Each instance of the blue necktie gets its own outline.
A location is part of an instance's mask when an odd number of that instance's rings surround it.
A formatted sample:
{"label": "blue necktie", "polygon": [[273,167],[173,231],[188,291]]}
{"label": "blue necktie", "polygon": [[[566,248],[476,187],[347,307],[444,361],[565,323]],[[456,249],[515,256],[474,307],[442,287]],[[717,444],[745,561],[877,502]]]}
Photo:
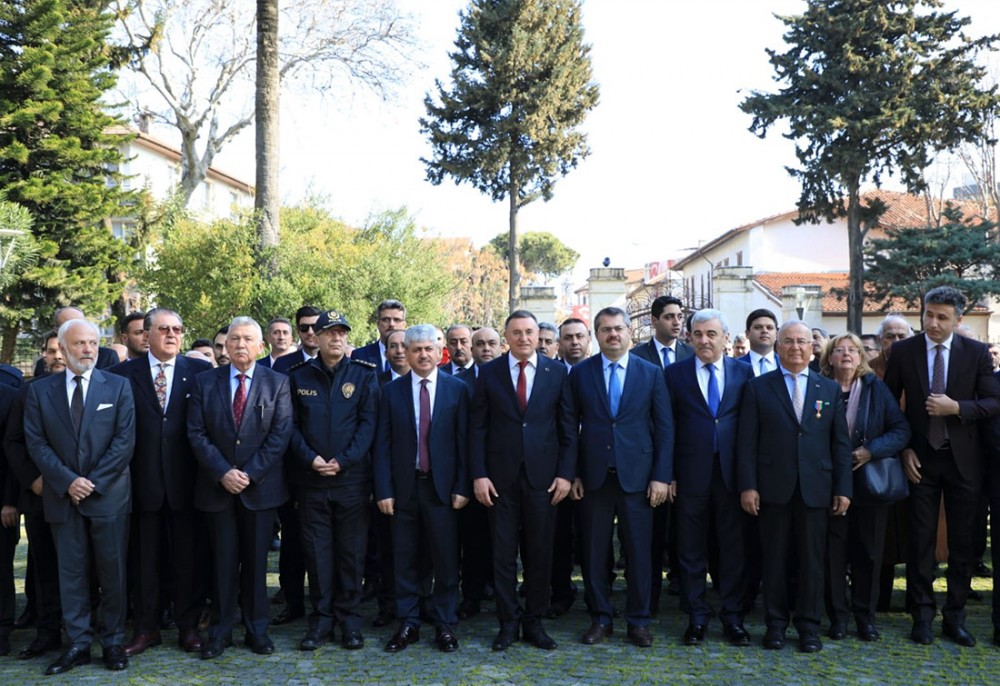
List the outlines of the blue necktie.
{"label": "blue necktie", "polygon": [[707,393],[708,405],[713,416],[717,416],[720,403],[720,396],[718,383],[716,375],[716,368],[712,363],[703,365],[709,374]]}
{"label": "blue necktie", "polygon": [[384,364],[384,372],[390,372],[391,368],[391,367],[389,362],[387,358]]}
{"label": "blue necktie", "polygon": [[661,349],[663,361],[663,366],[664,368],[670,365],[670,361],[669,356],[670,348],[665,347]]}
{"label": "blue necktie", "polygon": [[616,416],[618,412],[622,393],[621,386],[617,373],[619,366],[617,362],[613,362],[609,365],[610,371],[610,375],[608,387],[609,403],[612,416]]}

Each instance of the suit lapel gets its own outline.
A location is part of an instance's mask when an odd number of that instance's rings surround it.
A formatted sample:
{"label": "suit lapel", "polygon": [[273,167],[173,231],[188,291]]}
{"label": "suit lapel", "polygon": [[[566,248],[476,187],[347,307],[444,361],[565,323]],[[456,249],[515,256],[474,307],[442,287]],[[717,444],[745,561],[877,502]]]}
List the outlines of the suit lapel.
{"label": "suit lapel", "polygon": [[[919,334],[920,344],[914,346],[916,350],[913,357],[917,367],[916,372],[922,388],[923,396],[928,396],[930,391],[930,382],[928,368],[928,364],[927,341],[926,334]],[[953,339],[953,348],[954,346],[954,337]]]}
{"label": "suit lapel", "polygon": [[517,413],[522,414],[517,396],[515,383],[512,379],[510,364],[511,356],[509,352],[503,355],[504,364],[498,366],[501,368],[497,371],[502,375],[501,380],[501,387],[505,389],[505,392]]}
{"label": "suit lapel", "polygon": [[219,397],[218,406],[222,408],[223,413],[227,416],[227,420],[234,433],[238,433],[239,427],[236,426],[232,410],[232,401],[230,389],[230,379],[231,367],[228,364],[220,369],[215,385],[216,392]]}
{"label": "suit lapel", "polygon": [[[186,393],[190,371],[184,358],[178,355],[175,359],[173,380],[167,406],[168,411],[183,399],[185,393]],[[153,393],[156,404],[159,404],[158,399],[155,399],[155,387]]]}
{"label": "suit lapel", "polygon": [[600,401],[607,415],[611,416],[610,404],[607,389],[604,381],[603,374],[604,365],[603,358],[598,354],[593,357],[594,363],[591,364],[592,369],[591,376],[597,397],[601,399]]}
{"label": "suit lapel", "polygon": [[255,408],[261,405],[260,399],[263,389],[263,385],[267,384],[266,373],[262,374],[259,369],[255,368],[254,373],[247,396],[246,404],[243,412],[242,423],[246,423],[248,413],[253,412]]}
{"label": "suit lapel", "polygon": [[783,373],[779,370],[770,372],[766,375],[778,400],[786,410],[789,416],[793,418],[796,424],[799,424],[800,418],[796,417]]}
{"label": "suit lapel", "polygon": [[961,371],[959,368],[963,357],[965,342],[962,336],[954,334],[952,338],[952,343],[948,361],[948,369],[945,390],[955,388],[958,376]]}
{"label": "suit lapel", "polygon": [[[403,404],[406,409],[407,423],[410,432],[413,436],[415,442],[419,441],[419,438],[416,426],[416,418],[412,398],[412,378],[413,376],[412,371],[404,375],[405,382],[401,384],[402,388],[398,392],[402,395]],[[436,405],[438,392],[435,395],[435,403]],[[435,415],[433,406],[431,416]],[[439,384],[440,382],[440,371],[439,373]],[[436,390],[440,392],[440,387]]]}
{"label": "suit lapel", "polygon": [[662,356],[657,349],[655,343],[655,339],[650,339],[647,345],[649,346],[650,354],[651,359],[662,369],[664,369],[663,361]]}
{"label": "suit lapel", "polygon": [[813,414],[817,414],[816,406],[816,402],[820,400],[820,388],[819,377],[814,371],[810,370],[808,374],[804,401],[802,422],[804,423],[806,418]]}
{"label": "suit lapel", "polygon": [[57,374],[53,379],[54,383],[51,383],[48,392],[52,408],[64,423],[71,435],[76,436],[76,431],[71,418],[65,383],[66,379],[65,372]]}
{"label": "suit lapel", "polygon": [[136,380],[139,391],[147,403],[152,403],[151,407],[159,408],[159,401],[156,395],[153,379],[152,369],[148,363],[148,357],[143,357],[141,363],[135,365],[132,370],[133,376]]}

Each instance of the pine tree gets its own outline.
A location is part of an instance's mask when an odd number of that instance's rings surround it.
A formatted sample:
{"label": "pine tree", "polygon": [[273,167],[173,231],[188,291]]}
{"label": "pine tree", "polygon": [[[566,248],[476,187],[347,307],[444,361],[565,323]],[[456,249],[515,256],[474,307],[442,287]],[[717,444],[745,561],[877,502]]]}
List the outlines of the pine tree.
{"label": "pine tree", "polygon": [[517,229],[518,210],[536,199],[550,200],[556,179],[566,174],[589,154],[586,136],[578,128],[599,99],[598,87],[592,80],[590,47],[583,42],[580,5],[576,0],[471,0],[461,19],[452,59],[450,90],[437,81],[437,101],[429,95],[424,99],[428,116],[419,121],[432,146],[432,157],[424,160],[429,181],[438,185],[447,175],[458,183],[467,182],[496,201],[509,200],[509,305],[512,310],[518,305],[520,280]]}
{"label": "pine tree", "polygon": [[0,189],[8,200],[27,208],[34,219],[33,231],[39,254],[38,264],[3,292],[1,303],[5,342],[13,340],[19,328],[37,320],[46,325],[54,308],[71,302],[94,316],[103,313],[117,293],[115,285],[124,256],[124,244],[113,237],[106,220],[130,212],[125,205],[135,198],[121,187],[119,136],[108,135],[108,128],[121,122],[104,111],[102,97],[115,83],[105,39],[113,22],[103,2],[80,0],[23,0],[0,3]]}

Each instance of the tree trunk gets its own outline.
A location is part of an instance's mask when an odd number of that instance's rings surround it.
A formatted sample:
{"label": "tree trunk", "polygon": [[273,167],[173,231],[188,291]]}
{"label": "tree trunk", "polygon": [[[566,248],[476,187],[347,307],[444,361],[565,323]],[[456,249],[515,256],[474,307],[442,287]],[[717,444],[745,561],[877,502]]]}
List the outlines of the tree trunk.
{"label": "tree trunk", "polygon": [[864,236],[861,224],[861,209],[860,186],[856,183],[851,183],[848,189],[848,206],[847,215],[849,254],[849,277],[847,303],[847,329],[859,335],[863,334],[864,285],[863,240]]}
{"label": "tree trunk", "polygon": [[255,208],[257,212],[257,228],[259,256],[265,277],[274,275],[277,269],[276,258],[272,249],[279,243],[279,120],[280,82],[278,44],[278,10],[279,0],[257,0],[257,59],[255,112],[256,118],[256,185]]}
{"label": "tree trunk", "polygon": [[519,186],[512,169],[509,196],[509,247],[508,252],[509,286],[509,303],[510,313],[518,309],[520,299],[520,272],[517,222],[519,195]]}

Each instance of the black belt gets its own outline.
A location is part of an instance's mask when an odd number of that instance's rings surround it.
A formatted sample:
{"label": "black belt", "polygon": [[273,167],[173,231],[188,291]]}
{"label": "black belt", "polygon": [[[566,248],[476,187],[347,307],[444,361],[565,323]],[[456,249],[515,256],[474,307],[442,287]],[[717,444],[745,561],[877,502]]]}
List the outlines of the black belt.
{"label": "black belt", "polygon": [[425,471],[418,470],[415,471],[415,477],[418,479],[427,479],[431,478],[431,470]]}

